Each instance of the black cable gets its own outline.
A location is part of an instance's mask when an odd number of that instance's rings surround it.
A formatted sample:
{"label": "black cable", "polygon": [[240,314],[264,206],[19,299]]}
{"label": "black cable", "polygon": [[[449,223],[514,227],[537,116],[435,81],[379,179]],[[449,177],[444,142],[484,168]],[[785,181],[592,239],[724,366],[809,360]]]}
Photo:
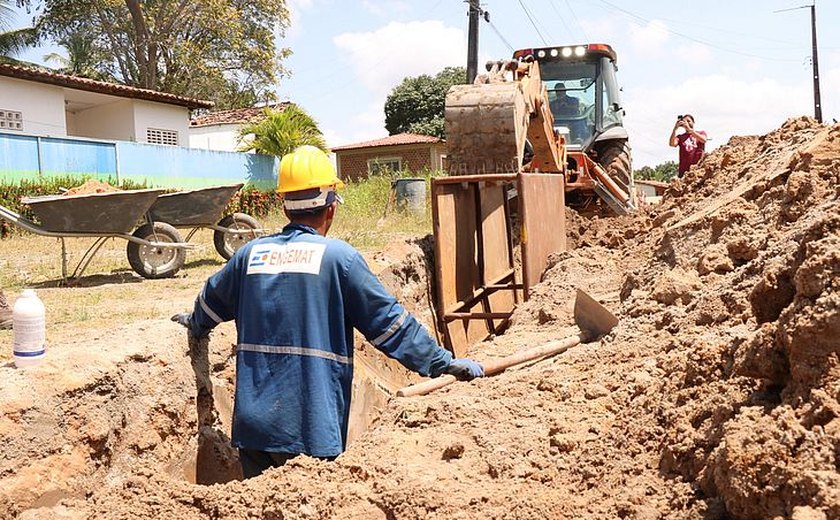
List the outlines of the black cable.
{"label": "black cable", "polygon": [[524,12],[540,38],[543,42],[545,46],[549,45],[545,38],[540,31],[536,24],[536,23],[527,7],[525,5],[523,0],[519,0],[519,3],[523,9]]}
{"label": "black cable", "polygon": [[504,37],[500,32],[496,26],[488,19],[487,22],[496,34],[504,44],[508,47],[511,52],[515,52],[515,49]]}
{"label": "black cable", "polygon": [[580,22],[574,10],[569,2],[569,0],[565,0],[565,2],[574,19],[576,24],[581,30],[584,35],[584,39],[587,41],[591,41],[583,26]]}
{"label": "black cable", "polygon": [[[774,58],[734,50],[711,43],[676,31],[670,29],[666,26],[664,30],[670,33],[706,46],[730,53],[764,60],[789,63],[797,60]],[[648,25],[652,21],[624,9],[606,0],[597,0],[600,2],[637,20]]]}

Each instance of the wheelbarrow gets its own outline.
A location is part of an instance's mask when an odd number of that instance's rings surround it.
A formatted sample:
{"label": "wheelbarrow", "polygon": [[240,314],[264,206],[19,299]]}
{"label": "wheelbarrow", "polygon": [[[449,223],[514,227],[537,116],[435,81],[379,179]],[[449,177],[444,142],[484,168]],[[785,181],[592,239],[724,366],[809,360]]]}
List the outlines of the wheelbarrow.
{"label": "wheelbarrow", "polygon": [[160,189],[144,189],[100,193],[25,197],[21,201],[30,206],[40,224],[29,220],[0,204],[0,216],[21,228],[38,235],[59,238],[62,246],[62,278],[67,279],[67,253],[64,238],[97,238],[80,259],[70,278],[80,277],[102,245],[110,238],[120,238],[128,241],[127,255],[131,268],[144,278],[163,278],[172,276],[178,272],[185,262],[186,250],[195,246],[184,241],[176,228],[164,222],[148,222],[130,233],[164,191]]}
{"label": "wheelbarrow", "polygon": [[235,213],[222,216],[223,211],[235,193],[240,190],[243,183],[231,185],[219,186],[159,195],[157,199],[149,209],[147,215],[147,222],[164,222],[176,228],[191,228],[184,241],[189,242],[197,231],[202,228],[209,228],[214,230],[213,240],[216,251],[226,260],[230,259],[237,250],[249,241],[263,234],[261,226],[257,220],[244,213]]}

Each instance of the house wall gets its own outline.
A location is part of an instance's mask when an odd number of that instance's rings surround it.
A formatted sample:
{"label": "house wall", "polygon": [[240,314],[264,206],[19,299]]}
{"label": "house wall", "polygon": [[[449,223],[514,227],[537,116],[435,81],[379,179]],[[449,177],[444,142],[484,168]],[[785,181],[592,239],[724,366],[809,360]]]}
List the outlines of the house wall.
{"label": "house wall", "polygon": [[227,124],[225,125],[216,125],[197,127],[189,127],[188,131],[189,141],[189,147],[202,149],[224,151],[237,151],[239,146],[238,133],[238,126]]}
{"label": "house wall", "polygon": [[20,80],[3,76],[0,80],[0,108],[22,112],[23,118],[23,133],[56,136],[63,136],[67,135],[64,106],[64,97],[62,89],[58,87]]}
{"label": "house wall", "polygon": [[368,160],[400,158],[403,169],[414,172],[419,172],[425,169],[439,170],[441,166],[440,158],[443,151],[443,146],[436,144],[424,143],[413,145],[376,147],[342,151],[335,152],[339,176],[344,179],[355,180],[367,178],[368,174]]}
{"label": "house wall", "polygon": [[99,105],[74,113],[68,113],[68,133],[73,136],[90,138],[132,141],[136,140],[134,125],[134,110],[132,101],[115,98],[113,102]]}
{"label": "house wall", "polygon": [[183,107],[139,100],[134,100],[134,132],[137,137],[136,142],[147,143],[147,129],[152,128],[177,131],[178,137],[178,146],[189,147],[189,110]]}

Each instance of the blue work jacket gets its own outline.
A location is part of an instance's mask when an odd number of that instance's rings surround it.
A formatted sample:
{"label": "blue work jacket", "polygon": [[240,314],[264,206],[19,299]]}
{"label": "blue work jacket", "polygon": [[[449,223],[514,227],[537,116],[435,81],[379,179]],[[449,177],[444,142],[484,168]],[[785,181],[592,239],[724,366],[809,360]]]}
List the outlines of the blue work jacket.
{"label": "blue work jacket", "polygon": [[286,226],[281,233],[253,240],[241,248],[220,271],[209,278],[196,301],[192,319],[197,328],[208,330],[225,321],[235,320],[237,329],[236,384],[232,436],[233,446],[247,449],[324,457],[336,456],[344,450],[347,438],[353,369],[353,328],[357,329],[378,349],[420,375],[436,377],[445,371],[452,358],[451,353],[439,346],[426,330],[382,285],[369,268],[360,253],[343,241],[324,237],[308,226],[293,223]]}

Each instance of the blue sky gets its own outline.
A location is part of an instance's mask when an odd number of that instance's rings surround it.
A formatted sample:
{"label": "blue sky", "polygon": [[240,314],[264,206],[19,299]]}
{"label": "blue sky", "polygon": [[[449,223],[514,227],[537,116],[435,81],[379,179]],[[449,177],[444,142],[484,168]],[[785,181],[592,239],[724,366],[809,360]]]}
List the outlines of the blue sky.
{"label": "blue sky", "polygon": [[[708,131],[710,149],[724,144],[733,135],[763,134],[779,126],[789,117],[813,114],[810,9],[773,12],[810,4],[812,0],[709,0],[698,2],[644,0],[485,0],[481,7],[490,12],[490,23],[480,22],[479,62],[510,57],[513,49],[547,45],[598,42],[609,43],[618,52],[619,75],[636,168],[676,159],[676,151],[666,145],[676,114],[693,113],[699,128]],[[295,52],[285,63],[292,75],[278,82],[279,97],[299,104],[316,118],[331,147],[384,137],[384,105],[387,94],[407,76],[434,74],[446,66],[466,64],[467,4],[462,0],[291,0],[292,25],[279,44]],[[830,30],[840,18],[840,0],[817,0],[817,28],[823,116],[826,121],[840,117],[840,32]],[[38,52],[26,57],[37,61]]]}

